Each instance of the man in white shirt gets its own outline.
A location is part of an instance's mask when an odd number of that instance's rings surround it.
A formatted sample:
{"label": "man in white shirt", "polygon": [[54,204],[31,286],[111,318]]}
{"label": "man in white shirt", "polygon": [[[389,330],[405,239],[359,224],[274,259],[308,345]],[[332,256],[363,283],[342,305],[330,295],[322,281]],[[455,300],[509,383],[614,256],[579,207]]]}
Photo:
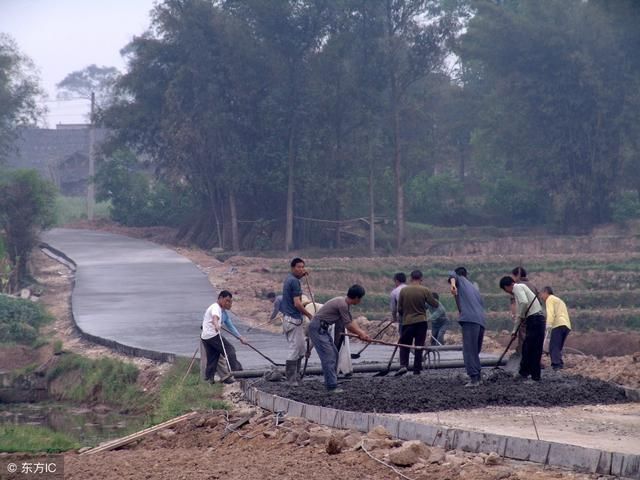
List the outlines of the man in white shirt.
{"label": "man in white shirt", "polygon": [[398,327],[400,335],[401,333],[401,322],[398,316],[398,302],[400,291],[406,286],[406,275],[401,272],[394,274],[394,282],[395,286],[390,295],[390,307],[392,318],[394,323],[398,321]]}
{"label": "man in white shirt", "polygon": [[[222,290],[219,294],[217,302],[212,304],[205,312],[203,318],[201,338],[204,343],[207,354],[207,365],[205,373],[206,380],[212,383],[220,355],[226,356],[232,371],[239,371],[243,369],[237,359],[235,349],[232,344],[222,337],[221,333],[221,326],[223,326],[239,339],[243,344],[247,342],[240,334],[229,318],[227,311],[231,309],[232,303],[232,293],[226,290]],[[227,378],[227,383],[232,383],[231,378]]]}
{"label": "man in white shirt", "polygon": [[[499,284],[500,288],[514,297],[516,306],[516,315],[520,322],[520,328],[526,328],[526,333],[522,348],[522,357],[519,372],[519,377],[524,380],[530,375],[532,380],[537,381],[541,381],[541,359],[543,351],[543,346],[545,334],[545,319],[541,303],[536,295],[528,286],[523,283],[516,283],[511,276],[506,276],[501,279]],[[514,331],[513,335],[518,334]]]}

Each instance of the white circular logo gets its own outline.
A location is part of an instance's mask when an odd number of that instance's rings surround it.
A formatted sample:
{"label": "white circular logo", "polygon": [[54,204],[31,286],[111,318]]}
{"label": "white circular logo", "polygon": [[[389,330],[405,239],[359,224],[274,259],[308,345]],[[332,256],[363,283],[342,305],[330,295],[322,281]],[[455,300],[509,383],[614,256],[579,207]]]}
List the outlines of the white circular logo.
{"label": "white circular logo", "polygon": [[7,465],[7,469],[9,473],[14,473],[16,472],[18,468],[16,464],[14,463],[10,463]]}

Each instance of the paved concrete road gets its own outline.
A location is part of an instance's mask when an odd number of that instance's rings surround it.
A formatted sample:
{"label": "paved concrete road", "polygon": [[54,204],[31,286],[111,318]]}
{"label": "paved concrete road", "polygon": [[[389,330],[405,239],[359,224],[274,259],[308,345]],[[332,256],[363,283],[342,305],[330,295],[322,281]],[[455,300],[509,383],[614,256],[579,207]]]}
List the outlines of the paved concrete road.
{"label": "paved concrete road", "polygon": [[[76,263],[76,280],[72,298],[73,315],[78,326],[86,334],[133,348],[191,357],[198,346],[202,315],[208,306],[216,300],[216,295],[206,276],[191,262],[174,251],[150,242],[113,234],[88,230],[54,229],[43,234],[43,241],[64,253]],[[246,333],[247,325],[236,319],[235,324],[251,344],[278,363],[284,363],[287,355],[286,343],[282,335],[256,330]],[[245,369],[269,367],[269,363],[255,352],[233,340],[240,360]],[[392,348],[372,344],[357,362],[388,361]],[[460,352],[442,352],[442,359],[461,359]],[[309,364],[320,364],[314,353]]]}

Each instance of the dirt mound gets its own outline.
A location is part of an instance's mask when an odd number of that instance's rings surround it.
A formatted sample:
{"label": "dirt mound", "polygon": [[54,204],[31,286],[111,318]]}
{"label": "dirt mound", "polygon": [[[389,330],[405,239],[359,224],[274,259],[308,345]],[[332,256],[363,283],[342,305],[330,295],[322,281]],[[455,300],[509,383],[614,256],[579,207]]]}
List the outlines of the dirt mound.
{"label": "dirt mound", "polygon": [[341,394],[327,394],[322,382],[316,379],[305,381],[302,386],[292,388],[283,383],[260,382],[257,387],[271,393],[306,403],[352,411],[397,413],[410,412],[428,412],[442,410],[477,408],[488,406],[561,406],[581,404],[608,404],[628,402],[623,389],[600,380],[554,372],[545,372],[542,382],[522,382],[503,370],[488,371],[483,385],[474,389],[464,388],[465,375],[457,368],[424,372],[419,376],[408,374],[398,378],[392,375],[384,377],[358,376],[343,382],[341,386],[345,391]]}
{"label": "dirt mound", "polygon": [[565,355],[565,362],[568,372],[582,375],[603,380],[607,382],[611,382],[633,388],[640,388],[640,352],[633,355],[629,355],[618,357],[612,357],[598,358],[594,356],[570,355]]}

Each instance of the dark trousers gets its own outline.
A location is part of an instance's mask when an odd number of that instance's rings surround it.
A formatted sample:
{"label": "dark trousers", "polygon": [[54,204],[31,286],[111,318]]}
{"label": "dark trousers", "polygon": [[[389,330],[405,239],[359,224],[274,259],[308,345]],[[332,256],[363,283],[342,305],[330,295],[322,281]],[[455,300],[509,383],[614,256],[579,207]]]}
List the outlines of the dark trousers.
{"label": "dark trousers", "polygon": [[545,317],[541,314],[536,314],[527,317],[525,322],[526,334],[522,350],[522,356],[519,373],[524,377],[531,375],[532,380],[540,380],[541,376],[541,360],[543,349],[545,330]]}
{"label": "dark trousers", "polygon": [[314,319],[310,323],[308,332],[310,341],[311,341],[320,359],[326,388],[331,391],[337,387],[337,365],[339,353],[335,343],[327,329],[322,327],[319,321]]}
{"label": "dark trousers", "polygon": [[549,351],[551,359],[551,364],[554,369],[563,368],[564,365],[562,357],[562,350],[567,337],[570,332],[569,328],[565,326],[559,326],[551,330],[551,334],[549,342]]}
{"label": "dark trousers", "polygon": [[[219,335],[216,336],[211,338],[202,340],[204,344],[207,355],[207,366],[205,372],[205,376],[206,380],[212,380],[214,377],[220,355],[224,355],[226,349],[227,358],[231,367],[232,371],[239,371],[243,369],[237,359],[235,349],[233,345]],[[222,342],[224,342],[224,348],[223,350]]]}
{"label": "dark trousers", "polygon": [[463,358],[467,375],[473,380],[480,380],[481,376],[481,364],[479,355],[481,351],[482,347],[485,328],[480,324],[472,322],[459,322],[462,331],[463,351]]}
{"label": "dark trousers", "polygon": [[[424,346],[426,339],[428,326],[428,322],[420,322],[412,324],[403,325],[399,343],[409,345],[415,344],[415,346]],[[422,368],[422,362],[423,354],[422,350],[416,350],[414,353],[414,372],[420,372]],[[410,349],[405,347],[400,347],[400,365],[408,368]]]}

